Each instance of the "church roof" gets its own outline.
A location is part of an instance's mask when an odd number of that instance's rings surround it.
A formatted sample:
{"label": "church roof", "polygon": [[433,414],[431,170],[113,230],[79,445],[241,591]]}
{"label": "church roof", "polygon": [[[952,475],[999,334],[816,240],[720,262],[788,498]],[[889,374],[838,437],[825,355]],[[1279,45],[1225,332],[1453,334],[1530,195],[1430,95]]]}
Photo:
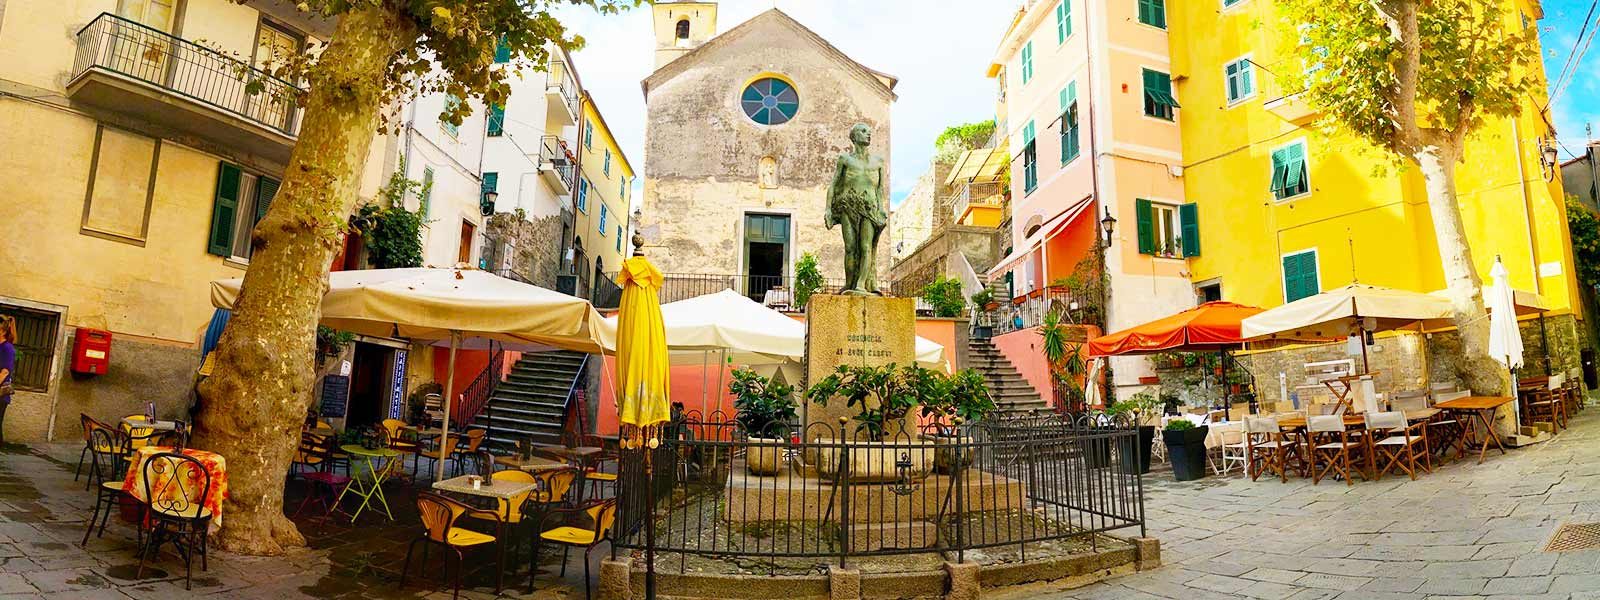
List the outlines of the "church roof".
{"label": "church roof", "polygon": [[660,85],[684,71],[691,57],[699,56],[740,37],[761,22],[770,20],[788,27],[805,39],[812,41],[826,54],[855,72],[890,98],[895,98],[894,88],[898,82],[898,78],[883,72],[869,68],[856,61],[819,35],[779,9],[772,8],[710,39],[658,69],[640,83],[647,98],[651,88]]}

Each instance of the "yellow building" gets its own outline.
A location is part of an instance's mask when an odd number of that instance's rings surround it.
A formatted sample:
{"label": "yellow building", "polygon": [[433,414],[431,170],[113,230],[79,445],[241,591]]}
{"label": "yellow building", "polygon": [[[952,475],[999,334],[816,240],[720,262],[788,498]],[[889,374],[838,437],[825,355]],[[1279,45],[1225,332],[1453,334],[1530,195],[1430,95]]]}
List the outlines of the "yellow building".
{"label": "yellow building", "polygon": [[[1374,172],[1385,160],[1350,137],[1322,135],[1313,125],[1319,115],[1294,94],[1292,79],[1308,66],[1293,53],[1297,36],[1285,30],[1278,9],[1268,0],[1224,0],[1218,3],[1167,2],[1175,92],[1182,106],[1177,112],[1182,132],[1184,196],[1199,206],[1199,233],[1213,251],[1188,259],[1189,276],[1200,299],[1221,299],[1267,308],[1354,281],[1428,293],[1446,286],[1422,178],[1415,168]],[[1486,283],[1496,256],[1505,262],[1514,288],[1540,295],[1551,316],[1577,314],[1576,280],[1560,182],[1541,162],[1540,147],[1554,136],[1538,109],[1547,103],[1542,93],[1526,100],[1516,117],[1490,120],[1470,141],[1457,173],[1461,211],[1476,267]],[[1512,0],[1506,19],[1530,23],[1543,16],[1536,1]]]}
{"label": "yellow building", "polygon": [[582,120],[579,133],[579,180],[574,194],[576,241],[572,268],[579,278],[580,288],[587,289],[583,282],[598,282],[619,269],[621,262],[633,251],[629,241],[634,171],[590,95],[585,91],[582,95]]}

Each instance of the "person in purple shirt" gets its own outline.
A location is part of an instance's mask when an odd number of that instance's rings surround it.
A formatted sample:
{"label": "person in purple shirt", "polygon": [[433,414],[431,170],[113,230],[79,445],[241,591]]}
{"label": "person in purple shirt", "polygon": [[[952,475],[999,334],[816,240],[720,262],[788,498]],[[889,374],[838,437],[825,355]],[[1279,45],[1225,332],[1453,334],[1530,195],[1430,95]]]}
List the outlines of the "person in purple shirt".
{"label": "person in purple shirt", "polygon": [[3,427],[5,414],[12,398],[11,393],[16,354],[14,344],[16,336],[16,326],[14,317],[7,315],[0,315],[0,445],[4,445],[4,431]]}

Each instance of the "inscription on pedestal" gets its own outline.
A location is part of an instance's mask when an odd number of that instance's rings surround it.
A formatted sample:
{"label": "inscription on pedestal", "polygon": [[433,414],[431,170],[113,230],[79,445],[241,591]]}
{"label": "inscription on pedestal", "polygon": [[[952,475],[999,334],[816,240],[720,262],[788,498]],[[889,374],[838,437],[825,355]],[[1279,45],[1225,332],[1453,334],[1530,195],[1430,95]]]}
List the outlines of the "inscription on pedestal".
{"label": "inscription on pedestal", "polygon": [[[812,297],[807,309],[807,321],[805,384],[809,385],[833,373],[839,365],[864,366],[880,366],[888,364],[909,365],[915,361],[915,299],[871,296],[841,295],[818,295]],[[838,416],[853,417],[859,410],[846,406],[844,398],[832,400],[827,407],[808,402],[805,410],[806,424],[823,423],[831,430],[838,430]],[[851,421],[841,434],[852,434],[855,424]]]}

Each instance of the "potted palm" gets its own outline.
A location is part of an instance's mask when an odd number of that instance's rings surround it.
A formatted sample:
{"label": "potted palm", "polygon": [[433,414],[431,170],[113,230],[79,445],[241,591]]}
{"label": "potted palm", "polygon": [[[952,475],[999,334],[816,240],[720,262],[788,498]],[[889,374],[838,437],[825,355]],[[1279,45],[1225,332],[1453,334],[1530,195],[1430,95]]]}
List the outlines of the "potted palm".
{"label": "potted palm", "polygon": [[1173,468],[1174,477],[1179,481],[1188,481],[1204,477],[1206,456],[1205,439],[1208,433],[1208,426],[1195,424],[1187,419],[1177,419],[1170,422],[1163,432],[1163,438],[1168,450],[1168,456]]}
{"label": "potted palm", "polygon": [[746,459],[747,467],[753,475],[776,475],[780,468],[781,447],[785,440],[785,430],[796,417],[793,386],[771,380],[747,368],[734,370],[728,391],[735,396],[734,406],[737,411],[736,420],[745,431],[749,442]]}
{"label": "potted palm", "polygon": [[1138,429],[1136,444],[1118,447],[1122,464],[1137,466],[1137,473],[1143,474],[1150,470],[1151,448],[1155,434],[1155,426],[1146,424],[1146,419],[1163,405],[1151,391],[1146,390],[1135,394],[1127,399],[1116,402],[1105,412],[1113,418],[1130,418]]}
{"label": "potted palm", "polygon": [[1078,380],[1086,370],[1084,363],[1078,351],[1080,345],[1069,343],[1068,327],[1062,323],[1060,313],[1051,310],[1044,316],[1040,328],[1043,352],[1049,369],[1052,388],[1059,406],[1069,412],[1080,413],[1087,409],[1084,405],[1085,396]]}
{"label": "potted palm", "polygon": [[[858,412],[852,419],[856,424],[853,434],[845,432],[846,419],[841,418],[840,437],[847,440],[850,450],[848,457],[851,481],[868,482],[896,481],[902,476],[896,468],[896,452],[906,455],[912,463],[908,476],[919,480],[930,471],[931,451],[891,448],[890,436],[906,434],[905,418],[919,403],[918,393],[935,374],[916,366],[899,367],[892,363],[884,366],[839,366],[836,371],[809,387],[805,393],[808,400],[825,407],[837,397],[844,397],[847,407],[854,407]],[[837,472],[839,465],[839,448],[823,446],[818,453],[818,468],[822,473]],[[853,441],[863,436],[866,441]]]}
{"label": "potted palm", "polygon": [[953,444],[969,444],[972,438],[960,435],[959,425],[981,421],[995,406],[983,375],[971,369],[966,369],[947,377],[926,369],[919,369],[923,383],[919,385],[922,415],[934,421],[929,433],[922,434],[922,439],[932,443],[937,447],[934,458],[934,471],[944,474],[952,474],[955,470],[971,464],[971,453],[958,459]]}

